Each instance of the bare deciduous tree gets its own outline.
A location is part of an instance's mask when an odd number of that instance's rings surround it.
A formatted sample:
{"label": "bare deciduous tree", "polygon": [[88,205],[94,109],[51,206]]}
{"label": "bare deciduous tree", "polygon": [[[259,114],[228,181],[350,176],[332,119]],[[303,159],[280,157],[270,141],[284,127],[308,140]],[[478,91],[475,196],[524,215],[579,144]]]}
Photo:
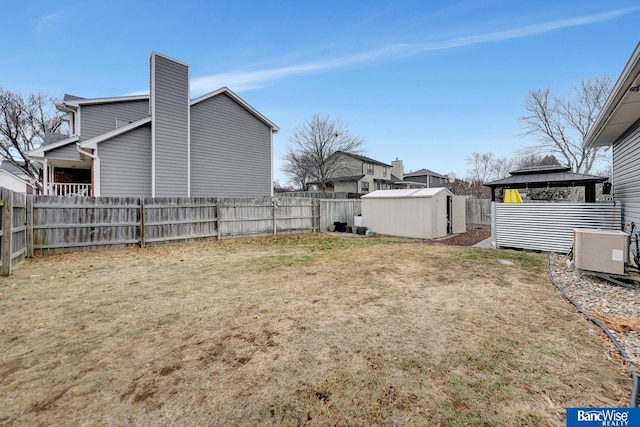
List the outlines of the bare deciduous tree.
{"label": "bare deciduous tree", "polygon": [[525,96],[525,107],[529,115],[519,118],[523,124],[526,135],[538,137],[540,141],[537,145],[521,150],[525,154],[538,153],[542,152],[555,155],[566,163],[574,172],[588,174],[598,159],[602,158],[601,153],[598,148],[588,148],[583,145],[583,141],[594,123],[599,112],[605,103],[611,87],[611,81],[607,76],[590,79],[585,79],[576,88],[572,99],[552,94],[549,88],[532,90]]}
{"label": "bare deciduous tree", "polygon": [[332,120],[327,116],[321,116],[316,113],[309,121],[295,131],[290,140],[291,144],[284,158],[285,165],[282,170],[297,184],[307,184],[311,178],[318,182],[322,191],[326,191],[327,183],[331,178],[339,175],[343,166],[339,156],[333,155],[339,151],[352,154],[358,154],[362,152],[363,138],[352,135],[347,128],[346,124],[339,120]]}
{"label": "bare deciduous tree", "polygon": [[306,189],[307,185],[313,178],[312,167],[309,160],[305,156],[305,154],[294,151],[292,147],[288,147],[287,152],[283,158],[284,163],[281,170],[289,177],[289,182],[296,188],[304,191]]}
{"label": "bare deciduous tree", "polygon": [[54,107],[56,100],[39,93],[25,96],[5,89],[0,86],[0,158],[7,161],[23,171],[27,175],[35,178],[38,174],[38,170],[34,163],[26,156],[28,152],[39,147],[43,140],[45,133],[56,132],[61,126],[61,115]]}

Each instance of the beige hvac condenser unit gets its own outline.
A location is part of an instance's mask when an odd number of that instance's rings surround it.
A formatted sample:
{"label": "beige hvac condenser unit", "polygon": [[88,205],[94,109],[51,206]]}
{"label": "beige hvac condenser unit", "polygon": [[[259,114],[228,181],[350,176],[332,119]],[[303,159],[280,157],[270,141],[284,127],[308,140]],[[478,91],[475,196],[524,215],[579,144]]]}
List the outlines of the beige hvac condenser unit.
{"label": "beige hvac condenser unit", "polygon": [[578,269],[613,274],[625,274],[624,266],[628,261],[629,235],[621,231],[609,230],[574,229],[574,265]]}

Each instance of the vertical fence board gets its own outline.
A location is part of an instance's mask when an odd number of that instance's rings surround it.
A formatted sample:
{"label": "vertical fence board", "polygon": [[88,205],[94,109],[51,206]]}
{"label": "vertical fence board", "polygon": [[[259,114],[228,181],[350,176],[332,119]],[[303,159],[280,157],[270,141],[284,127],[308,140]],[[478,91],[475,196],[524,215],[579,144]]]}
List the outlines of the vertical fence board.
{"label": "vertical fence board", "polygon": [[354,217],[361,214],[361,200],[320,200],[320,232],[327,232],[329,228],[335,222],[346,222],[349,226],[354,226]]}
{"label": "vertical fence board", "polygon": [[12,221],[13,216],[12,211],[13,200],[11,191],[2,187],[0,194],[3,201],[2,214],[2,227],[3,233],[2,237],[1,258],[2,262],[0,266],[0,274],[3,276],[8,276],[11,272],[11,253]]}

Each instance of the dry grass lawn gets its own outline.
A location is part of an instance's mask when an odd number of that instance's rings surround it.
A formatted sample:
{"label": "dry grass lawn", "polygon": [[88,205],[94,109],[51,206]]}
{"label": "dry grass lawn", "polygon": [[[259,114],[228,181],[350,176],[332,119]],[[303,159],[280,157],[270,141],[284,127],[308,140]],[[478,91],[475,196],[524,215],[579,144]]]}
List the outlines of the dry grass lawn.
{"label": "dry grass lawn", "polygon": [[[297,236],[213,242],[41,257],[23,262],[0,286],[0,425],[208,425],[359,426],[379,425],[472,426],[497,425],[563,426],[566,406],[628,406],[631,384],[628,374],[598,332],[566,303],[545,276],[545,255],[448,246],[391,238],[351,238],[322,235]],[[497,258],[512,260],[513,266],[502,265]]]}

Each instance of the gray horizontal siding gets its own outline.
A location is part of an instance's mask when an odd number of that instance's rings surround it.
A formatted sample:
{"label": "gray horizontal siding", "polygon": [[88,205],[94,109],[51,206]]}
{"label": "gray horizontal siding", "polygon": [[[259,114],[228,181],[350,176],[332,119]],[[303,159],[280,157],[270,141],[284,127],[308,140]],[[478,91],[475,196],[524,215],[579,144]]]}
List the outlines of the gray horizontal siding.
{"label": "gray horizontal siding", "polygon": [[272,165],[271,150],[271,129],[252,114],[225,94],[221,94],[191,106],[191,132],[192,196],[241,197],[266,196],[271,195],[271,169]]}
{"label": "gray horizontal siding", "polygon": [[74,141],[61,147],[54,149],[50,151],[46,152],[46,157],[52,159],[78,160],[81,160],[80,155],[77,149],[77,145]]}
{"label": "gray horizontal siding", "polygon": [[606,203],[526,203],[522,204],[496,203],[495,208],[495,230],[496,246],[503,247],[561,253],[568,253],[573,243],[573,228],[579,228],[613,230],[620,230],[620,204]]}
{"label": "gray horizontal siding", "polygon": [[637,127],[619,142],[615,143],[613,149],[613,169],[614,173],[613,182],[613,187],[614,199],[622,201],[623,205],[623,219],[624,223],[628,223],[635,222],[637,226],[640,226],[640,126],[635,126]]}
{"label": "gray horizontal siding", "polygon": [[161,56],[153,55],[152,59],[155,63],[155,70],[152,79],[152,107],[154,112],[153,133],[155,148],[155,196],[160,197],[188,196],[188,159],[189,89],[188,83],[189,75],[188,66]]}
{"label": "gray horizontal siding", "polygon": [[128,120],[133,122],[149,116],[149,102],[145,100],[131,101],[90,105],[82,105],[80,108],[80,138],[81,142],[116,129],[116,119]]}
{"label": "gray horizontal siding", "polygon": [[101,196],[108,197],[151,197],[151,134],[150,125],[146,125],[99,144],[98,153],[100,160],[100,178]]}

